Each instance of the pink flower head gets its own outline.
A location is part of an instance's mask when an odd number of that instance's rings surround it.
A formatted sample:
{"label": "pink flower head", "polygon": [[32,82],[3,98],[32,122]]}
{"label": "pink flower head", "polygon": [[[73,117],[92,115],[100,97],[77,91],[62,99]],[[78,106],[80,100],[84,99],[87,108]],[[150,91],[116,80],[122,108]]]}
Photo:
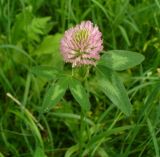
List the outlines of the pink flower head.
{"label": "pink flower head", "polygon": [[95,65],[97,60],[101,59],[99,53],[102,51],[103,47],[102,34],[99,30],[97,26],[93,26],[93,23],[90,21],[84,21],[77,25],[73,28],[71,28],[65,32],[64,36],[61,41],[61,52],[63,56],[65,62],[67,62],[72,63],[72,67],[84,65]]}

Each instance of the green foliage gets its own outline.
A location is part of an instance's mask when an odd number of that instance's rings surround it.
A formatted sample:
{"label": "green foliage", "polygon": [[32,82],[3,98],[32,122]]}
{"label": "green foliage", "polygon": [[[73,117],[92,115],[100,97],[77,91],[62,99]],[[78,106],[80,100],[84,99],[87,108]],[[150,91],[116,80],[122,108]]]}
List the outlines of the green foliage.
{"label": "green foliage", "polygon": [[103,53],[105,54],[103,54],[99,63],[99,65],[101,65],[105,66],[110,69],[119,71],[126,70],[135,66],[139,64],[144,60],[144,56],[139,53],[129,51],[119,50],[113,50],[109,51]]}
{"label": "green foliage", "polygon": [[49,22],[51,18],[52,17],[44,17],[38,18],[40,17],[34,17],[33,14],[33,10],[32,6],[27,6],[29,7],[24,8],[23,12],[19,13],[16,17],[14,25],[12,28],[12,37],[15,37],[12,39],[13,43],[18,42],[20,42],[19,39],[23,40],[23,38],[28,40],[30,41],[34,41],[39,42],[40,40],[40,35],[43,35],[48,33],[51,28],[51,24]]}
{"label": "green foliage", "polygon": [[[159,102],[160,98],[160,75],[159,71],[160,61],[160,4],[158,0],[88,0],[84,1],[79,0],[11,0],[0,0],[0,107],[0,157],[32,157],[64,157],[128,157],[132,156],[139,157],[147,157],[160,156],[160,144],[159,131],[160,118],[159,114],[160,108]],[[103,35],[104,49],[100,60],[95,67],[86,66],[72,69],[70,64],[65,64],[60,53],[60,41],[65,30],[84,20],[89,20],[98,25]]]}
{"label": "green foliage", "polygon": [[43,151],[40,147],[37,147],[35,152],[34,157],[46,157],[46,156]]}
{"label": "green foliage", "polygon": [[[62,37],[62,35],[57,33],[58,34],[53,35],[49,35],[45,37],[44,38],[40,45],[39,45],[37,49],[32,51],[32,55],[37,56],[42,62],[43,60],[43,64],[47,64],[51,63],[53,67],[54,68],[58,68],[56,69],[62,70],[63,66],[63,62],[62,57],[60,53],[59,45],[61,37]],[[48,57],[44,59],[43,58],[44,56]],[[52,58],[47,58],[50,57]]]}
{"label": "green foliage", "polygon": [[90,104],[88,96],[84,88],[78,80],[72,79],[70,80],[69,81],[69,87],[73,96],[77,102],[81,105],[83,111],[89,111],[90,107]]}
{"label": "green foliage", "polygon": [[97,69],[98,69],[98,73],[100,73],[98,79],[98,83],[100,87],[100,89],[113,103],[114,104],[124,113],[129,116],[131,114],[132,108],[131,104],[128,97],[127,93],[123,84],[118,75],[113,71],[112,71],[109,69],[102,66],[98,66]]}
{"label": "green foliage", "polygon": [[0,157],[4,157],[2,153],[0,153]]}
{"label": "green foliage", "polygon": [[43,112],[47,111],[52,108],[58,103],[65,93],[65,92],[68,87],[68,80],[66,78],[62,78],[59,80],[51,86],[49,90],[46,92],[43,102],[42,107],[43,105],[42,109],[42,113]]}

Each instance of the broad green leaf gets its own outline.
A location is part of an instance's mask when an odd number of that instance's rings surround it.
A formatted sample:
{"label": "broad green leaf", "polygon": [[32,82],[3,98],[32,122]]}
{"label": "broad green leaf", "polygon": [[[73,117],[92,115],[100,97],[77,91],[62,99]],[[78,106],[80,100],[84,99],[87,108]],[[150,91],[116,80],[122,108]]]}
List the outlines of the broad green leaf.
{"label": "broad green leaf", "polygon": [[41,112],[45,112],[49,110],[55,106],[61,99],[64,95],[66,91],[66,90],[68,87],[68,79],[66,78],[62,78],[60,79],[52,85],[46,93],[43,101],[43,106],[42,104],[43,111]]}
{"label": "broad green leaf", "polygon": [[14,20],[14,25],[12,26],[11,35],[13,43],[16,43],[17,41],[22,39],[22,38],[26,37],[25,30],[28,25],[29,24],[31,23],[33,16],[32,11],[32,7],[30,6],[26,7],[22,10],[24,11],[17,14]]}
{"label": "broad green leaf", "polygon": [[33,14],[33,8],[30,4],[30,6],[24,8],[23,11],[16,15],[15,21],[11,31],[13,39],[11,40],[16,43],[17,41],[21,41],[23,38],[30,41],[34,41],[39,42],[40,40],[40,35],[44,35],[48,33],[52,26],[50,21],[51,19],[52,18],[48,16],[46,17],[34,17]]}
{"label": "broad green leaf", "polygon": [[40,39],[39,35],[43,35],[45,34],[50,30],[51,26],[49,22],[50,22],[51,18],[52,17],[44,17],[36,18],[36,17],[31,20],[33,21],[29,21],[31,22],[27,24],[26,30],[25,30],[27,34],[29,39],[37,41],[37,42],[41,40]]}
{"label": "broad green leaf", "polygon": [[100,88],[100,89],[112,102],[114,104],[125,114],[128,116],[131,114],[132,108],[131,104],[128,97],[127,93],[123,84],[120,79],[115,72],[106,67],[102,66],[97,66],[98,74],[98,84]]}
{"label": "broad green leaf", "polygon": [[[54,35],[50,35],[46,36],[42,42],[39,46],[33,53],[33,55],[38,55],[36,56],[43,58],[38,60],[42,60],[43,64],[50,65],[51,65],[58,69],[62,69],[64,62],[63,62],[59,47],[60,41],[62,37],[62,35],[60,34],[56,34]],[[44,58],[47,56],[48,56],[48,58]]]}
{"label": "broad green leaf", "polygon": [[90,105],[89,98],[85,90],[80,81],[77,80],[72,78],[69,83],[69,88],[72,94],[76,101],[80,104],[83,111],[88,111],[90,109]]}
{"label": "broad green leaf", "polygon": [[105,66],[111,69],[119,71],[125,70],[133,67],[139,64],[144,60],[144,56],[138,53],[129,51],[121,50],[113,50],[105,52],[104,53],[101,58],[101,59],[98,64],[101,65]]}
{"label": "broad green leaf", "polygon": [[48,66],[35,66],[31,68],[31,73],[32,73],[39,77],[44,77],[48,79],[52,79],[55,78],[58,73],[58,72],[54,67]]}
{"label": "broad green leaf", "polygon": [[62,35],[60,34],[56,34],[54,35],[50,35],[46,36],[38,48],[38,49],[33,53],[37,55],[48,54],[56,53],[58,51],[59,54],[59,46],[60,40],[62,37]]}

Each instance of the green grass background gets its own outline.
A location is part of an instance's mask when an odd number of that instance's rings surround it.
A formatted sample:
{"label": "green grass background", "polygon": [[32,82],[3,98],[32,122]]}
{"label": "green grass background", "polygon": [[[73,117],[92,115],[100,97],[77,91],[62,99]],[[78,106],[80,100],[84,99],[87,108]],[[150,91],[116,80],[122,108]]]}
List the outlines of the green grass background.
{"label": "green grass background", "polygon": [[[160,66],[160,0],[0,0],[0,157],[64,157],[144,157],[160,157],[160,73],[158,69]],[[139,52],[145,56],[145,60],[141,65],[127,71],[120,72],[119,74],[125,84],[128,94],[133,106],[133,113],[128,118],[123,114],[95,87],[95,79],[90,80],[90,92],[91,110],[83,120],[80,117],[80,111],[79,107],[71,95],[68,91],[60,102],[50,111],[43,113],[43,104],[49,104],[46,93],[54,83],[55,69],[60,72],[63,70],[69,71],[70,66],[64,64],[59,51],[59,42],[65,30],[84,20],[89,20],[98,25],[103,35],[104,45],[105,50],[121,49]],[[82,121],[84,125],[80,128]],[[94,74],[89,77],[94,78]]]}

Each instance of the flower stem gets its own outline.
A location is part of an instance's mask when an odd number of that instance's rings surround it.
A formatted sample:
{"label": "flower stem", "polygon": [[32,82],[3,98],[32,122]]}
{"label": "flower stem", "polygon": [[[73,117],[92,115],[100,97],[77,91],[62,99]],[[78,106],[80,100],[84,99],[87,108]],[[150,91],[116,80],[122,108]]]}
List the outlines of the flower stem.
{"label": "flower stem", "polygon": [[85,129],[84,116],[85,118],[83,110],[81,110],[81,114],[80,125],[80,135],[79,139],[80,137],[79,142],[79,153],[80,151],[79,156],[82,157],[83,152],[84,138],[83,134]]}

